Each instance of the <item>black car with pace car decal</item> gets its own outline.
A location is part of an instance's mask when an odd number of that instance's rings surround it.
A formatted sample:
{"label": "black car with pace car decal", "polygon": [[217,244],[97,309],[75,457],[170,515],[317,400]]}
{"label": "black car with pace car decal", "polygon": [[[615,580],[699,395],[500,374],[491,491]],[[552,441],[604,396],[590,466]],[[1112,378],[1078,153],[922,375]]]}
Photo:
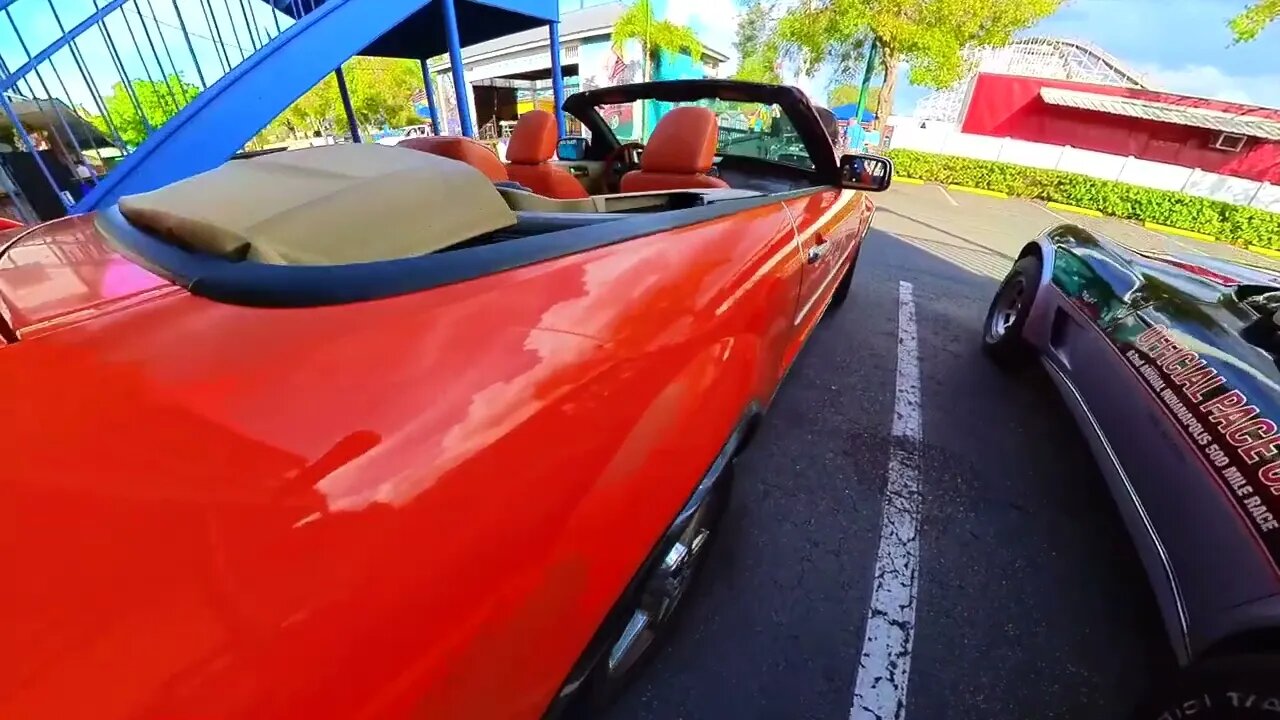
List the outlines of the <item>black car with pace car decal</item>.
{"label": "black car with pace car decal", "polygon": [[1064,224],[1050,229],[1025,246],[997,292],[984,322],[982,345],[994,362],[1011,369],[1040,359],[1089,443],[1142,559],[1180,666],[1175,677],[1158,679],[1135,714],[1143,720],[1212,717],[1280,717],[1280,274],[1204,256],[1189,257],[1138,253],[1075,225]]}

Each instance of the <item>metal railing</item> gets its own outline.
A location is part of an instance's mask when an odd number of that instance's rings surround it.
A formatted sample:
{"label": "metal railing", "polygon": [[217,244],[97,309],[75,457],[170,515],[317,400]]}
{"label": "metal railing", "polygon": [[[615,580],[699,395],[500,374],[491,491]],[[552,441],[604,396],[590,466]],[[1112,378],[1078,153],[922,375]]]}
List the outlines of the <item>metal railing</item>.
{"label": "metal railing", "polygon": [[[89,0],[77,16],[68,15],[69,3],[52,0],[0,0],[0,69],[0,215],[31,222],[61,216],[122,159],[208,87],[271,42],[296,21],[275,7],[288,7],[297,18],[316,8],[317,0],[179,0]],[[58,34],[40,33],[51,18]]]}

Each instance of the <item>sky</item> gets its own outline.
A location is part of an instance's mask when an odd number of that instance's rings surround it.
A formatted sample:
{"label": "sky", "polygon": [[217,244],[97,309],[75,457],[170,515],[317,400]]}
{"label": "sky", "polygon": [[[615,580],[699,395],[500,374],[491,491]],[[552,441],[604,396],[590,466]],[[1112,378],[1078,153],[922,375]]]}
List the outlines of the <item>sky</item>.
{"label": "sky", "polygon": [[[1058,12],[1024,34],[1057,36],[1093,42],[1147,78],[1147,82],[1157,89],[1240,102],[1280,107],[1280,23],[1266,30],[1252,43],[1233,46],[1225,22],[1242,8],[1247,0],[1068,0]],[[245,34],[246,18],[263,34],[275,35],[275,20],[287,27],[289,19],[275,14],[259,0],[130,0],[126,11],[112,13],[106,24],[128,76],[160,78],[176,67],[188,82],[199,84],[192,56],[193,51],[209,84],[222,74],[224,65],[213,37],[220,34],[234,66],[241,55],[253,52],[255,42]],[[67,29],[89,16],[96,5],[110,0],[16,0],[0,18],[0,57],[11,71],[29,58],[22,44],[35,53],[61,35],[57,20]],[[733,44],[740,0],[651,0],[660,14],[695,29],[706,45],[731,56],[729,72],[736,62]],[[32,94],[67,96],[92,110],[93,100],[69,50],[62,50],[40,68],[50,93],[43,92],[39,79],[32,75]],[[114,59],[98,32],[90,29],[77,43],[96,87],[106,89],[120,78]],[[825,102],[829,84],[826,73],[804,78],[790,69],[786,81],[799,85],[819,102]],[[900,83],[895,112],[906,114],[929,90],[911,86],[904,77]],[[560,0],[562,12],[609,0]],[[194,40],[189,50],[178,29],[179,11]],[[217,20],[210,24],[206,9],[211,9]],[[151,34],[151,43],[143,31],[144,19]]]}
{"label": "sky", "polygon": [[[1280,107],[1280,22],[1263,32],[1253,43],[1233,46],[1226,22],[1246,5],[1246,0],[1068,0],[1057,13],[1023,34],[1046,35],[1088,41],[1111,53],[1147,80],[1156,89],[1239,102]],[[669,18],[692,26],[709,45],[732,56],[738,0],[667,0]],[[895,111],[906,115],[929,90],[910,86],[904,75],[900,82]],[[820,72],[817,77],[800,77],[792,73],[786,80],[802,87],[815,99],[826,100],[828,78]],[[564,9],[576,7],[582,2],[593,5],[596,0],[560,0]]]}

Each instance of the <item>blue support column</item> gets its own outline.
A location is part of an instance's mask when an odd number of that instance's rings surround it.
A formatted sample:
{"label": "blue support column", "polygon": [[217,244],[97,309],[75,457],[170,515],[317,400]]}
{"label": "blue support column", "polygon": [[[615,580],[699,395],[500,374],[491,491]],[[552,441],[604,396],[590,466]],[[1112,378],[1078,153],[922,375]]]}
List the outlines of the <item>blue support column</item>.
{"label": "blue support column", "polygon": [[562,107],[564,100],[564,84],[561,63],[561,52],[559,34],[559,21],[549,22],[549,39],[551,58],[551,66],[554,104],[558,130],[561,137],[565,136],[567,132],[564,114]]}
{"label": "blue support column", "polygon": [[474,137],[470,104],[470,94],[464,79],[463,66],[454,0],[441,0],[443,16],[447,37],[451,69],[461,128],[465,137]]}
{"label": "blue support column", "polygon": [[435,96],[433,78],[428,66],[428,62],[424,58],[421,62],[425,93],[428,106],[433,135],[441,135],[441,130]]}
{"label": "blue support column", "polygon": [[339,66],[335,71],[335,76],[340,96],[344,109],[353,143],[361,143],[358,122],[353,108],[342,68]]}

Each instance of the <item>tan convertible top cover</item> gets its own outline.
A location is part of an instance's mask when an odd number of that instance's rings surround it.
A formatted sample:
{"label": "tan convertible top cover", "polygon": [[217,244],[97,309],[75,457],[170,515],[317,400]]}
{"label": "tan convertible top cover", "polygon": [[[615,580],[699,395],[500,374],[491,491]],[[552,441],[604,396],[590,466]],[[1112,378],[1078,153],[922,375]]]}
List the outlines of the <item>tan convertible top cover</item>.
{"label": "tan convertible top cover", "polygon": [[248,159],[229,161],[220,167],[151,192],[125,197],[118,202],[122,214],[134,225],[187,249],[230,258],[289,265],[331,265],[390,260],[429,253],[517,223],[516,216],[484,174],[462,162],[418,151],[373,144],[346,144],[275,153]]}

